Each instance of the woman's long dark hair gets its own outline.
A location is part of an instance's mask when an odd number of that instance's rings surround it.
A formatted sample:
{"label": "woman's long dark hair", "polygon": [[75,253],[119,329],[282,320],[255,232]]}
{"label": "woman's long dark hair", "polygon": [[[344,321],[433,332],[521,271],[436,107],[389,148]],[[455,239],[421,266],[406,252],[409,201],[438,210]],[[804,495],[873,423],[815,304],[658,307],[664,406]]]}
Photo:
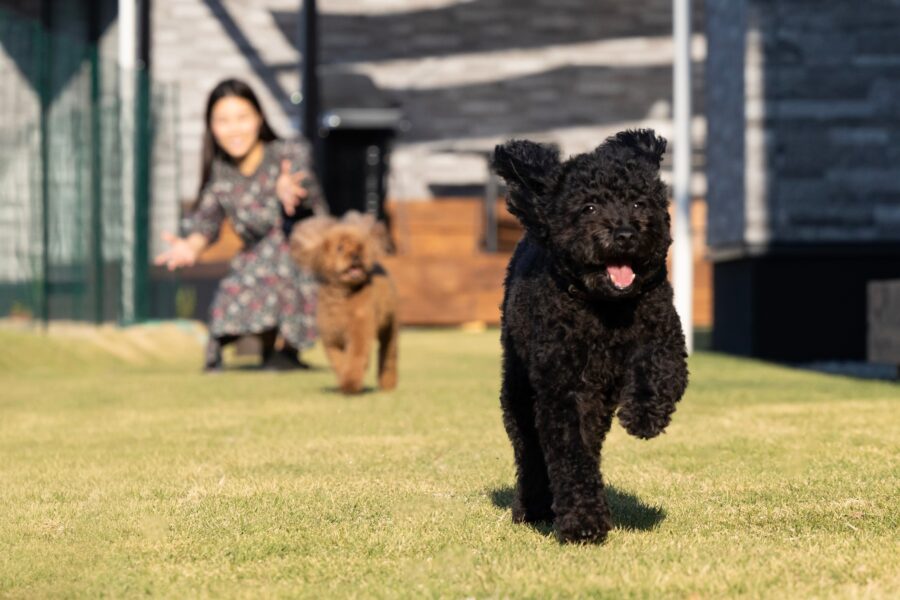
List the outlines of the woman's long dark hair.
{"label": "woman's long dark hair", "polygon": [[201,179],[197,198],[192,209],[196,209],[199,204],[203,190],[211,178],[213,163],[215,159],[229,160],[228,156],[215,140],[210,126],[212,110],[217,101],[226,97],[238,97],[248,101],[260,115],[261,123],[259,138],[263,143],[279,139],[268,123],[257,97],[247,83],[237,79],[226,79],[215,86],[208,98],[205,115],[206,126],[203,141],[201,169]]}

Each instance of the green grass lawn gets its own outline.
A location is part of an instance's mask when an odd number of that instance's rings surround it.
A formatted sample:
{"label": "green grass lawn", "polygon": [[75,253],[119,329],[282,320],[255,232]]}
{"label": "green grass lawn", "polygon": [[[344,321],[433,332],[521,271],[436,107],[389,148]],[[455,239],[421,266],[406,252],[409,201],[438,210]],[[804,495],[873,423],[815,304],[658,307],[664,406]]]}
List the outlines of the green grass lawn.
{"label": "green grass lawn", "polygon": [[691,358],[691,384],[667,434],[648,442],[628,437],[617,423],[604,446],[604,470],[617,526],[603,546],[560,546],[548,527],[515,526],[509,521],[514,462],[499,416],[499,332],[405,331],[402,338],[400,388],[395,392],[339,397],[319,350],[308,356],[321,369],[300,373],[268,373],[242,369],[211,376],[200,374],[200,331],[172,324],[123,330],[66,328],[48,334],[0,329],[0,597],[138,596],[191,597],[561,598],[900,597],[900,386],[819,375],[709,354]]}

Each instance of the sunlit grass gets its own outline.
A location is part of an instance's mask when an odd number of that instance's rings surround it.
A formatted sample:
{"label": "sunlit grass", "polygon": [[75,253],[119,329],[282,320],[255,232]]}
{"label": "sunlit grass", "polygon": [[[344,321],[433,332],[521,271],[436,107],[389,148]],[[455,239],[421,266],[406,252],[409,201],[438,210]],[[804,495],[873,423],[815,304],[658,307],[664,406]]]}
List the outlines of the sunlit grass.
{"label": "sunlit grass", "polygon": [[320,351],[307,357],[321,369],[300,373],[268,373],[239,368],[214,377],[200,374],[201,334],[195,327],[168,324],[124,330],[72,328],[42,333],[0,329],[0,596],[25,598],[70,596],[407,597],[610,597],[780,597],[899,598],[900,386],[825,376],[708,354],[691,358],[692,383],[668,433],[648,443],[628,437],[617,424],[604,447],[604,469],[617,526],[603,546],[560,546],[548,527],[513,526],[508,515],[514,469],[498,406],[498,332],[406,331],[402,337],[400,389],[348,398],[336,395]]}

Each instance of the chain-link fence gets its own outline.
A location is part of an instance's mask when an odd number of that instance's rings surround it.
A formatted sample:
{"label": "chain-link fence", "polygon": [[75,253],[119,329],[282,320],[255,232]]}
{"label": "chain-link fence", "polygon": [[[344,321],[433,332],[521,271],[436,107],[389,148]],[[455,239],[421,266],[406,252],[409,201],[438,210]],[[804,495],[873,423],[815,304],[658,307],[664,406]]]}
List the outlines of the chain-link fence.
{"label": "chain-link fence", "polygon": [[[154,206],[168,206],[178,192],[178,148],[175,123],[176,89],[150,80],[147,72],[123,73],[114,58],[101,56],[99,45],[59,32],[48,32],[41,23],[0,9],[0,315],[40,319],[72,319],[96,321],[130,321],[147,316],[149,245],[154,232]],[[153,202],[155,195],[168,202]]]}

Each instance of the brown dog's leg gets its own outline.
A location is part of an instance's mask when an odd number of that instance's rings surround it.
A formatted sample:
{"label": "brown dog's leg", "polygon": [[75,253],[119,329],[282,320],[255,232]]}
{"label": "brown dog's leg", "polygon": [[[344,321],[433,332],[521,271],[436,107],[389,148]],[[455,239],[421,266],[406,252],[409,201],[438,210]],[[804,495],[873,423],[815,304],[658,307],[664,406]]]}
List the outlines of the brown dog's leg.
{"label": "brown dog's leg", "polygon": [[332,368],[339,380],[341,379],[345,363],[345,350],[337,345],[332,345],[326,344],[324,347],[327,357]]}
{"label": "brown dog's leg", "polygon": [[340,389],[345,393],[358,393],[362,391],[364,378],[371,350],[371,342],[374,337],[369,330],[364,332],[364,328],[357,328],[352,332],[344,358],[343,370],[336,372],[338,376]]}
{"label": "brown dog's leg", "polygon": [[398,330],[396,319],[392,318],[390,324],[384,327],[379,333],[378,378],[380,388],[384,390],[390,390],[396,387],[398,378],[397,371],[398,341]]}

